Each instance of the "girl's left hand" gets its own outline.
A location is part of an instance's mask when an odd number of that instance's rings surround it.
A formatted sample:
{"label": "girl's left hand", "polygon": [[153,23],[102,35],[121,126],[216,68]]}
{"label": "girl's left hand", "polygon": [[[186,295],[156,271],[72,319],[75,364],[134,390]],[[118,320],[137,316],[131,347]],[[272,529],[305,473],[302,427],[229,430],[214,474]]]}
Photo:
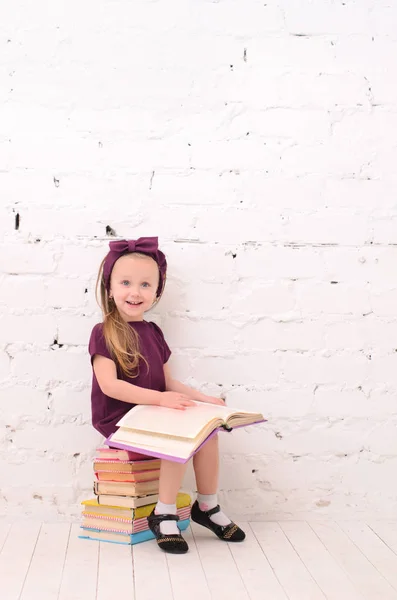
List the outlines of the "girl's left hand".
{"label": "girl's left hand", "polygon": [[208,395],[204,395],[204,396],[201,400],[202,402],[220,405],[224,406],[225,405],[225,401],[222,398],[209,396]]}

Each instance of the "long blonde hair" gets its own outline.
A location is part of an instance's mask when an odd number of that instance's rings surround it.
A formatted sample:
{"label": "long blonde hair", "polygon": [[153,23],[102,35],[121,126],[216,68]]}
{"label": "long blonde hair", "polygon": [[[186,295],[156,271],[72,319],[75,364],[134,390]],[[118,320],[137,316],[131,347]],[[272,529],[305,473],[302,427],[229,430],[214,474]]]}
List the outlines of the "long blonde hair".
{"label": "long blonde hair", "polygon": [[[149,371],[149,366],[147,361],[140,351],[139,341],[139,337],[136,331],[123,320],[117,308],[115,303],[110,297],[103,276],[103,268],[106,257],[102,261],[99,270],[96,283],[96,298],[102,310],[103,316],[103,333],[107,347],[116,364],[120,367],[121,371],[128,377],[135,378],[139,375],[139,364],[141,358]],[[134,255],[147,258],[147,255],[135,252]]]}

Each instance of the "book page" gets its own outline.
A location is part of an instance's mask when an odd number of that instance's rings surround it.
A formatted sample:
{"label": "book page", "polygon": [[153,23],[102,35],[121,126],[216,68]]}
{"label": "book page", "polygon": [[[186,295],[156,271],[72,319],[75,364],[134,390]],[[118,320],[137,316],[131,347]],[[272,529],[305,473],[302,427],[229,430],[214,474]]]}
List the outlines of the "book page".
{"label": "book page", "polygon": [[157,436],[154,434],[138,432],[120,427],[111,437],[112,441],[138,448],[142,450],[152,451],[172,457],[176,457],[184,459],[188,458],[195,449],[201,442],[190,441],[179,438],[175,438],[163,436]]}
{"label": "book page", "polygon": [[226,421],[228,417],[236,412],[236,409],[229,408],[225,406],[195,402],[195,406],[186,408],[186,410],[179,410],[157,406],[147,405],[138,405],[132,408],[116,425],[136,431],[156,433],[175,437],[195,439],[210,421],[214,421],[214,426],[209,428],[212,430]]}

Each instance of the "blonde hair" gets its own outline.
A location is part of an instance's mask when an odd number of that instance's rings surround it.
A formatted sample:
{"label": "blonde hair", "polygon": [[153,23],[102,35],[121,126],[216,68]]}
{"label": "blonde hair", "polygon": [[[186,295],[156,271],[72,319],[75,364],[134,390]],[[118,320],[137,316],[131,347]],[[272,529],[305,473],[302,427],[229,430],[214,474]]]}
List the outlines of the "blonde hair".
{"label": "blonde hair", "polygon": [[[129,326],[122,318],[114,302],[110,297],[106,285],[103,274],[103,268],[106,258],[102,260],[99,270],[96,283],[96,298],[102,310],[103,316],[103,333],[106,345],[112,357],[121,370],[127,377],[136,378],[139,374],[139,363],[141,358],[144,361],[149,371],[149,366],[147,361],[140,351],[139,342],[139,337],[134,328]],[[148,258],[152,258],[147,255],[142,253],[134,252],[134,256]],[[161,295],[157,298],[157,302]]]}

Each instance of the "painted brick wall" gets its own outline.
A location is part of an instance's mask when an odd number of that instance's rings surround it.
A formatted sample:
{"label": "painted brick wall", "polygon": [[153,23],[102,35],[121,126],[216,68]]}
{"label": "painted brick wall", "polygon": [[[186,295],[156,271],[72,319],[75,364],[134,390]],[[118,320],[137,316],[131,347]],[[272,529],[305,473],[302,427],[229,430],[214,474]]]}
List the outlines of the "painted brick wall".
{"label": "painted brick wall", "polygon": [[36,2],[3,0],[0,7],[0,394],[1,512],[11,518],[22,514],[53,519],[78,515],[79,501],[90,493],[92,451],[102,438],[91,428],[89,406],[90,368],[86,345],[91,328],[100,316],[93,296],[96,271],[111,236],[158,235],[169,262],[168,289],[154,317],[163,327],[173,351],[172,364],[176,377],[211,393],[225,393],[229,404],[262,410],[270,423],[222,437],[222,501],[229,512],[254,518],[353,517],[380,513],[395,516],[397,451],[396,389],[397,385],[397,237],[396,166],[397,92],[397,5],[383,0],[174,1],[116,0]]}

